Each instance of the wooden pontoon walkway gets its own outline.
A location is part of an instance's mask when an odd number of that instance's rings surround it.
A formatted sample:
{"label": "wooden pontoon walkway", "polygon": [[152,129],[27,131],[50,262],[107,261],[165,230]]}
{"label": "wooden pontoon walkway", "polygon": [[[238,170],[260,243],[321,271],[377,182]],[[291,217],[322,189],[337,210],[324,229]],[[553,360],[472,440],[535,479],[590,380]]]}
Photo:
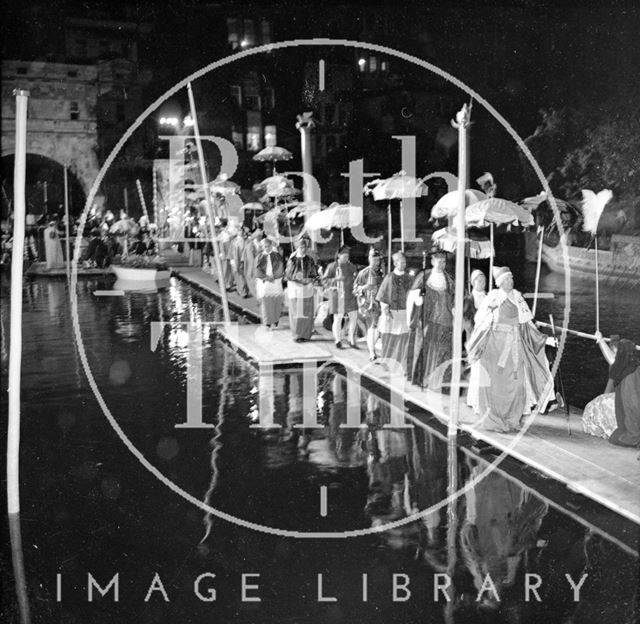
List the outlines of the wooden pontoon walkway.
{"label": "wooden pontoon walkway", "polygon": [[[542,473],[564,484],[571,490],[588,497],[640,526],[640,464],[637,450],[613,446],[605,440],[584,434],[580,423],[581,411],[571,407],[571,435],[568,434],[566,412],[561,410],[545,415],[537,415],[524,434],[504,434],[479,430],[473,427],[475,418],[469,407],[461,399],[459,428]],[[364,339],[360,343],[360,349],[335,349],[331,333],[318,326],[311,342],[298,344],[291,340],[286,312],[281,319],[279,328],[271,332],[253,324],[235,326],[234,330],[222,336],[245,355],[259,364],[288,365],[313,360],[319,362],[332,361],[390,391],[393,385],[397,389],[397,380],[391,379],[383,366],[369,364]],[[449,420],[449,397],[406,384],[402,392],[406,412],[411,411],[411,404],[432,414],[445,423]],[[174,272],[182,280],[219,298],[219,291],[214,278],[196,267],[175,267]],[[231,291],[228,295],[230,309],[253,321],[259,320],[259,306],[254,298],[243,299]]]}

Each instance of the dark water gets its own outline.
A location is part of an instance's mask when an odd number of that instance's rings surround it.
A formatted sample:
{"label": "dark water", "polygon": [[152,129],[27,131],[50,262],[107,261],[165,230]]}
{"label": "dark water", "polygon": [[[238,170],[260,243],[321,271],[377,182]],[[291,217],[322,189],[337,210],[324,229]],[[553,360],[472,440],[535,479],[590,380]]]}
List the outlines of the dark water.
{"label": "dark water", "polygon": [[[149,473],[125,447],[107,421],[89,387],[75,348],[64,282],[36,280],[24,285],[24,326],[21,490],[24,555],[34,622],[63,623],[356,622],[633,622],[637,610],[638,557],[609,537],[605,521],[593,526],[588,518],[562,512],[544,487],[533,490],[507,469],[495,471],[453,501],[417,520],[384,532],[345,539],[295,539],[247,529],[215,517],[189,503]],[[322,430],[301,430],[292,426],[302,420],[302,372],[298,369],[275,371],[273,390],[267,396],[255,370],[206,328],[203,352],[203,420],[215,429],[175,429],[186,417],[186,374],[188,335],[183,323],[220,319],[216,306],[177,281],[163,292],[99,298],[92,291],[110,286],[89,279],[79,283],[78,305],[85,349],[95,380],[117,423],[144,457],[185,492],[221,511],[264,526],[297,531],[345,531],[382,525],[444,501],[452,484],[464,487],[486,462],[465,450],[449,449],[438,426],[408,430],[384,429],[391,409],[381,398],[363,389],[360,410],[367,429],[339,429],[346,416],[347,387],[340,370],[325,370],[319,380],[317,403]],[[119,572],[120,595],[87,601],[87,572],[104,585]],[[271,406],[280,430],[268,433],[250,428],[261,400]],[[448,574],[452,581],[451,602],[433,600],[434,574]],[[524,573],[541,575],[540,603],[524,600]],[[250,573],[260,574],[247,582],[258,585],[262,602],[242,602],[241,577]],[[206,571],[217,576],[202,580],[202,593],[215,586],[217,600],[205,603],[194,596],[194,581]],[[490,574],[502,601],[475,598],[485,575]],[[402,584],[409,580],[410,600],[393,602],[392,575]],[[153,352],[150,343],[150,322],[170,322]],[[4,621],[16,621],[12,582],[8,583]],[[576,580],[588,573],[576,604],[564,574]],[[337,598],[337,602],[318,602],[317,574],[323,574],[324,595]],[[144,599],[157,572],[169,601],[158,591]],[[320,487],[328,488],[328,516],[320,516]],[[3,337],[8,333],[8,298],[2,298]],[[62,600],[56,601],[56,573],[62,574]],[[368,601],[362,601],[362,574],[367,574]],[[623,541],[637,549],[637,534]],[[6,358],[3,350],[3,388],[6,384]],[[8,575],[6,557],[1,568]]]}

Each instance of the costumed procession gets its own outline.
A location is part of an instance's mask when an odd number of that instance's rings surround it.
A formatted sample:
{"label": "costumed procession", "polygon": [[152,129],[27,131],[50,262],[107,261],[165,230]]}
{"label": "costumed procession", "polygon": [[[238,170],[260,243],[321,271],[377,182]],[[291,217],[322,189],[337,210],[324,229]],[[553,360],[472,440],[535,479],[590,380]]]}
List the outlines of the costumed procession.
{"label": "costumed procession", "polygon": [[[408,268],[406,254],[399,250],[386,257],[378,245],[366,248],[366,267],[352,263],[352,247],[341,243],[331,261],[320,260],[315,240],[318,229],[330,229],[339,223],[344,240],[344,214],[356,208],[336,205],[323,209],[290,199],[284,208],[277,206],[277,196],[296,194],[290,179],[281,175],[270,178],[257,187],[276,195],[275,208],[263,203],[246,204],[251,210],[234,214],[224,208],[216,211],[214,237],[207,238],[207,218],[202,213],[202,199],[187,205],[184,215],[184,241],[165,243],[173,224],[167,213],[160,229],[145,213],[137,222],[121,209],[118,220],[110,210],[92,210],[83,225],[80,271],[106,271],[124,266],[134,270],[167,269],[165,255],[179,253],[184,263],[211,275],[218,287],[245,300],[256,299],[262,324],[269,330],[286,329],[295,343],[321,340],[316,324],[330,330],[335,349],[366,349],[369,363],[402,375],[412,387],[450,394],[454,332],[463,336],[463,385],[478,428],[506,433],[520,430],[524,416],[556,410],[567,401],[550,372],[559,337],[540,332],[545,323],[537,323],[527,300],[515,286],[514,276],[508,266],[493,266],[495,254],[491,240],[467,239],[462,326],[454,328],[455,281],[449,268],[455,255],[455,229],[450,226],[434,233],[428,245],[413,247],[413,257],[422,257],[421,268]],[[639,355],[634,343],[616,336],[606,341],[598,330],[593,336],[612,372],[603,394],[593,399],[585,408],[582,420],[585,433],[606,438],[616,445],[635,446],[640,442]],[[528,226],[535,222],[530,212],[520,205],[495,198],[496,186],[490,173],[476,180],[484,191],[466,209],[466,220],[471,226],[513,223]],[[54,214],[45,228],[31,217],[25,255],[44,271],[64,271],[65,261],[62,245],[67,218]],[[585,193],[583,207],[588,228],[611,195]],[[452,192],[440,199],[431,210],[434,222],[452,217]],[[291,222],[306,213],[313,216],[293,235]],[[403,172],[377,184],[392,184],[407,177]],[[80,221],[70,224],[74,242],[78,237]],[[490,260],[488,269],[471,268],[470,258],[476,264]],[[283,217],[288,237],[282,235]],[[285,312],[289,323],[280,323]],[[488,281],[496,286],[487,292]]]}

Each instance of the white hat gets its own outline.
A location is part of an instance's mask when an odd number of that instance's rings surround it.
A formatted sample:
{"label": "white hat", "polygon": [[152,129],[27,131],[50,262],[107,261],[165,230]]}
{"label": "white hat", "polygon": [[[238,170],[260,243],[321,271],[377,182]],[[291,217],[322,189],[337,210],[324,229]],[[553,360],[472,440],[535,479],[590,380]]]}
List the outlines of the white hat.
{"label": "white hat", "polygon": [[508,267],[493,267],[493,275],[495,283],[499,287],[504,278],[509,277],[513,277],[512,273]]}
{"label": "white hat", "polygon": [[473,271],[472,272],[470,276],[470,284],[474,282],[476,278],[481,277],[479,276],[485,277],[483,271],[477,269]]}

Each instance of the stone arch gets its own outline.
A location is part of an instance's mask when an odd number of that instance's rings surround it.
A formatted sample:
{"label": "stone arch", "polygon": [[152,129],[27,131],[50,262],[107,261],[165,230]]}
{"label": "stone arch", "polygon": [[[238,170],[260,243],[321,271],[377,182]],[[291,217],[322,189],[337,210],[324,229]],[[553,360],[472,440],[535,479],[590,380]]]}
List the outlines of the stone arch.
{"label": "stone arch", "polygon": [[[69,170],[78,179],[86,198],[99,172],[99,165],[96,153],[97,144],[95,139],[86,136],[51,132],[35,132],[27,134],[27,142],[26,149],[27,153],[46,158],[64,167],[65,163],[69,165]],[[3,133],[2,142],[2,157],[15,155],[15,136]]]}

